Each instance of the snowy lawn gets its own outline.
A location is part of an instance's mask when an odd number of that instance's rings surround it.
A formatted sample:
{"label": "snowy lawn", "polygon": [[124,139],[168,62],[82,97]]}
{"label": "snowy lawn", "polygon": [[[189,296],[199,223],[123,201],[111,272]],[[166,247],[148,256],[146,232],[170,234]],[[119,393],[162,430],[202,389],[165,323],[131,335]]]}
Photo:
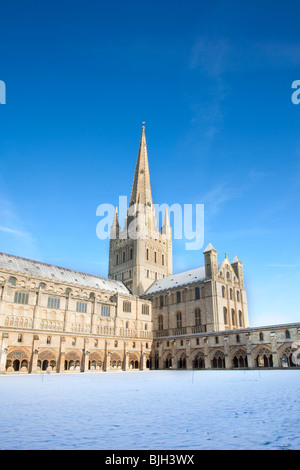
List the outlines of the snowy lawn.
{"label": "snowy lawn", "polygon": [[0,449],[103,449],[108,450],[143,449],[158,450],[231,449],[300,449],[300,370],[210,371],[170,371],[92,373],[88,374],[68,374],[0,376]]}

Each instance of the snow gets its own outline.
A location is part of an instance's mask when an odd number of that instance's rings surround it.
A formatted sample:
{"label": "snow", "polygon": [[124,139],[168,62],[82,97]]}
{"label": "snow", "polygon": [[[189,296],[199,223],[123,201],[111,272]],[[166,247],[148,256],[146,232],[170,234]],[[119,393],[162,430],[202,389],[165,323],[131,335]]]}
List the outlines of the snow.
{"label": "snow", "polygon": [[97,276],[79,272],[72,270],[27,259],[3,253],[0,253],[0,268],[12,273],[22,273],[30,276],[42,278],[43,281],[48,282],[46,280],[63,282],[80,286],[88,287],[92,289],[100,289],[105,291],[129,294],[128,288],[120,281],[103,278]]}
{"label": "snow", "polygon": [[300,449],[300,378],[298,370],[174,371],[144,371],[73,374],[15,375],[0,376],[0,449],[18,450],[23,449],[65,449],[144,450],[247,449]]}

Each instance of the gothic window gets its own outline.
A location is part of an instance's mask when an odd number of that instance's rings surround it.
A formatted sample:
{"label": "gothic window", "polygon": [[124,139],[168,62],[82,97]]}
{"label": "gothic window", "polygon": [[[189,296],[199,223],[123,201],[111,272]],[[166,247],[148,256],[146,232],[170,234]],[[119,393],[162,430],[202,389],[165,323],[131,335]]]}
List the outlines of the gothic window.
{"label": "gothic window", "polygon": [[219,343],[219,339],[217,335],[215,338],[215,343],[218,344]]}
{"label": "gothic window", "polygon": [[60,298],[52,297],[48,297],[48,305],[47,303],[48,308],[59,309],[60,307]]}
{"label": "gothic window", "polygon": [[129,301],[123,301],[123,312],[131,312],[131,302]]}
{"label": "gothic window", "polygon": [[239,291],[236,292],[237,298],[238,303],[240,300],[240,295]]}
{"label": "gothic window", "polygon": [[149,249],[146,249],[146,260],[149,260]]}
{"label": "gothic window", "polygon": [[67,296],[68,295],[71,293],[71,289],[69,288],[67,288],[65,292]]}
{"label": "gothic window", "polygon": [[222,297],[225,298],[225,286],[222,286]]}
{"label": "gothic window", "polygon": [[214,355],[212,362],[212,367],[215,368],[225,368],[225,357],[223,351],[217,351]]}
{"label": "gothic window", "polygon": [[154,252],[154,261],[156,264],[157,260],[157,254],[158,253]]}
{"label": "gothic window", "polygon": [[89,296],[89,297],[91,300],[95,299],[95,295],[92,291]]}
{"label": "gothic window", "polygon": [[176,316],[176,320],[177,328],[181,328],[182,326],[182,314],[181,312],[177,312]]}
{"label": "gothic window", "polygon": [[12,285],[15,286],[16,284],[16,278],[12,277],[10,277],[7,282]]}
{"label": "gothic window", "polygon": [[162,296],[160,296],[160,307],[163,307],[164,305],[164,297]]}
{"label": "gothic window", "polygon": [[22,342],[22,334],[19,334],[18,337],[18,342]]}
{"label": "gothic window", "polygon": [[233,292],[231,287],[230,289],[230,300],[234,299],[233,298]]}
{"label": "gothic window", "polygon": [[28,293],[22,292],[15,292],[14,301],[14,303],[24,304],[28,304]]}
{"label": "gothic window", "polygon": [[147,315],[149,315],[149,305],[145,304],[143,304],[142,307],[142,314]]}
{"label": "gothic window", "polygon": [[240,337],[237,333],[236,338],[236,342],[239,343],[240,341]]}
{"label": "gothic window", "polygon": [[179,291],[177,291],[176,294],[177,303],[180,303],[181,301],[181,292]]}
{"label": "gothic window", "polygon": [[229,279],[230,278],[230,274],[227,270],[226,274],[226,278]]}
{"label": "gothic window", "polygon": [[290,339],[290,334],[289,330],[286,330],[285,333],[285,337],[286,339]]}
{"label": "gothic window", "polygon": [[133,258],[133,250],[131,247],[130,252],[130,260],[134,259]]}
{"label": "gothic window", "polygon": [[87,303],[83,302],[77,302],[76,305],[76,312],[82,313],[86,313],[87,311]]}
{"label": "gothic window", "polygon": [[200,291],[199,287],[196,287],[195,290],[195,298],[196,300],[200,299]]}
{"label": "gothic window", "polygon": [[116,258],[116,265],[120,264],[119,263],[119,257],[117,253]]}
{"label": "gothic window", "polygon": [[51,338],[49,335],[47,338],[47,344],[51,344]]}
{"label": "gothic window", "polygon": [[196,309],[195,312],[195,324],[196,326],[201,325],[201,313],[200,309]]}
{"label": "gothic window", "polygon": [[259,335],[259,340],[263,341],[264,340],[264,336],[262,332],[260,332]]}
{"label": "gothic window", "polygon": [[158,330],[163,330],[163,317],[164,316],[160,315],[158,317]]}
{"label": "gothic window", "polygon": [[101,316],[110,317],[110,307],[111,306],[107,305],[102,304],[101,307]]}
{"label": "gothic window", "polygon": [[162,254],[162,264],[164,267],[164,254]]}

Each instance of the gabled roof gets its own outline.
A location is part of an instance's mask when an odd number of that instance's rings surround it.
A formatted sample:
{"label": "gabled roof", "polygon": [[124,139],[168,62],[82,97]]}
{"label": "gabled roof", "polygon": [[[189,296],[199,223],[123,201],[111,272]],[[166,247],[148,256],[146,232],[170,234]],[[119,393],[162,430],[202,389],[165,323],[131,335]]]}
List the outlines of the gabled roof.
{"label": "gabled roof", "polygon": [[2,253],[0,253],[0,269],[4,268],[8,271],[12,271],[15,273],[27,274],[31,276],[36,276],[39,278],[43,278],[46,280],[55,281],[87,287],[91,289],[96,289],[118,293],[130,294],[130,292],[126,286],[120,281],[103,278],[93,275],[71,270],[69,269],[47,264],[40,262],[11,255]]}
{"label": "gabled roof", "polygon": [[204,253],[206,253],[212,251],[216,251],[215,249],[210,242],[209,242],[207,246],[203,252]]}

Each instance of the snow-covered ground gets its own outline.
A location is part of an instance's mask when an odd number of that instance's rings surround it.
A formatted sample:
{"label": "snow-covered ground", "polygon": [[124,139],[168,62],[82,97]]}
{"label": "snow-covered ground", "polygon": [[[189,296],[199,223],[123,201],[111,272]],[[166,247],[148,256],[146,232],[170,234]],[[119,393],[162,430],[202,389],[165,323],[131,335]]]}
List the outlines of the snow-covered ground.
{"label": "snow-covered ground", "polygon": [[110,450],[141,449],[160,450],[229,449],[300,449],[300,370],[220,371],[141,371],[80,374],[65,374],[0,376],[0,449],[101,449]]}

